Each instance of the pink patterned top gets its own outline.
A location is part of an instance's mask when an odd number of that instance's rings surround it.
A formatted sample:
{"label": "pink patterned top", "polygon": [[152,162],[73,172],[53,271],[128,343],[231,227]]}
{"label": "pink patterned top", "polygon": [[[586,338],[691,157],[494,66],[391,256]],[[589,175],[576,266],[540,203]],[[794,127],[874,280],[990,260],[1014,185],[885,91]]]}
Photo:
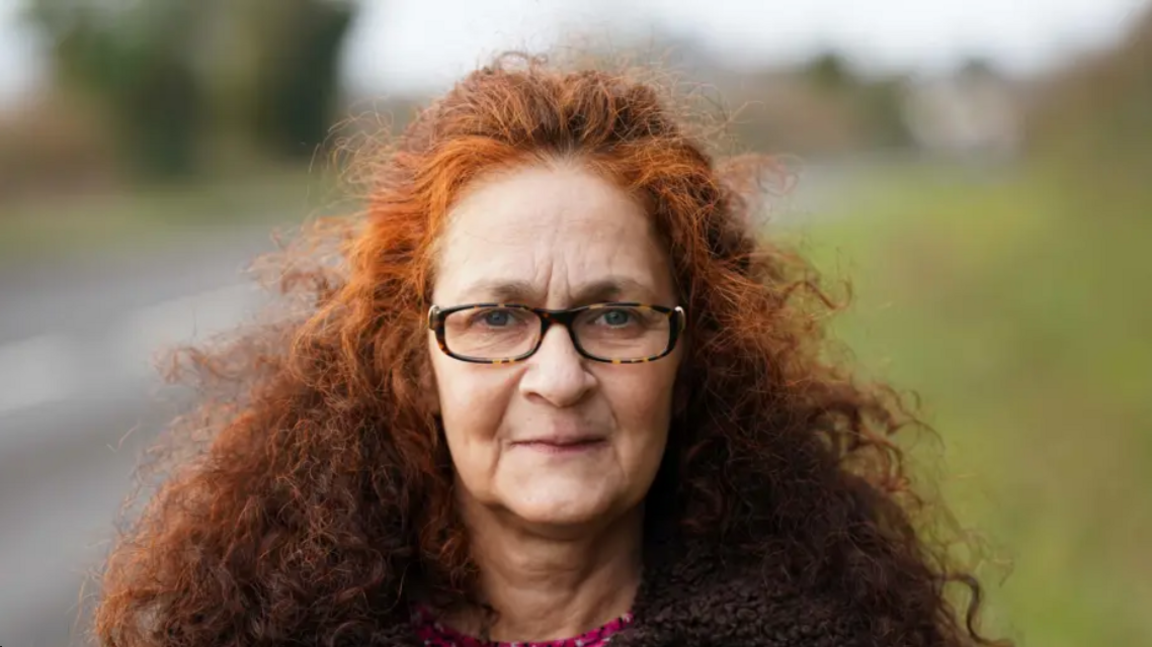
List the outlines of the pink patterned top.
{"label": "pink patterned top", "polygon": [[432,613],[423,607],[418,607],[413,614],[413,624],[419,638],[426,647],[602,647],[608,644],[614,635],[629,625],[633,619],[632,613],[628,613],[600,627],[571,638],[537,642],[507,642],[483,641],[477,638],[460,633],[436,621]]}

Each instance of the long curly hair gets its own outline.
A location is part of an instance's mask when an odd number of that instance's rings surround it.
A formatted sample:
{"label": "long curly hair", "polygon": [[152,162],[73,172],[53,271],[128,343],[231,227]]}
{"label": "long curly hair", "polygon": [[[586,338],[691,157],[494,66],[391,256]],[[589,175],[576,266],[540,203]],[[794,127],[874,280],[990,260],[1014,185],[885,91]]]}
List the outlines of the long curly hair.
{"label": "long curly hair", "polygon": [[[487,172],[560,156],[577,159],[643,200],[671,257],[691,336],[677,387],[681,389],[663,462],[645,510],[650,519],[689,537],[772,559],[799,586],[832,593],[867,614],[885,645],[999,644],[980,636],[976,624],[982,588],[971,574],[953,567],[927,497],[913,489],[906,458],[892,436],[900,429],[925,429],[893,389],[857,378],[829,353],[824,322],[841,305],[827,297],[808,263],[761,234],[756,226],[766,179],[783,172],[771,160],[747,156],[715,161],[671,94],[629,73],[560,69],[537,57],[505,56],[470,74],[413,119],[400,135],[378,145],[362,141],[352,164],[369,182],[364,209],[353,216],[319,219],[280,252],[262,260],[283,307],[268,319],[177,356],[173,378],[196,385],[199,404],[169,428],[165,478],[129,522],[107,560],[93,628],[104,647],[378,644],[378,627],[418,592],[446,602],[472,601],[477,573],[454,503],[452,461],[425,392],[430,368],[426,324],[437,243],[448,211],[461,188]],[[968,593],[965,610],[950,592],[952,582]]]}

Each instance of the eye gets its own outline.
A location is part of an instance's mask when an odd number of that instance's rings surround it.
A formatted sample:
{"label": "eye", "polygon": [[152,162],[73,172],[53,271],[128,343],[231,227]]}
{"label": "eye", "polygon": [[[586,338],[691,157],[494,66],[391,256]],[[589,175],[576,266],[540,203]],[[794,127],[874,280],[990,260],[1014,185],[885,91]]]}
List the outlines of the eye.
{"label": "eye", "polygon": [[469,326],[480,326],[490,328],[505,328],[520,323],[524,317],[523,313],[507,308],[485,308],[473,314],[469,319]]}
{"label": "eye", "polygon": [[611,327],[620,327],[632,323],[635,318],[633,313],[629,310],[618,308],[613,308],[605,311],[600,315],[599,319],[605,324]]}
{"label": "eye", "polygon": [[485,313],[484,320],[488,325],[497,326],[505,325],[510,318],[510,314],[505,310],[498,310]]}

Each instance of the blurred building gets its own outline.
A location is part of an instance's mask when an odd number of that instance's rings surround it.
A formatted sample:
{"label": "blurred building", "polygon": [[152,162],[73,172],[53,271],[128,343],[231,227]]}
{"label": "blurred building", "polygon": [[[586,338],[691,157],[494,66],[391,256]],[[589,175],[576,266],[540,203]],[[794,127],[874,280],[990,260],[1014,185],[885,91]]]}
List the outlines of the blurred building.
{"label": "blurred building", "polygon": [[906,123],[917,144],[928,152],[950,155],[971,156],[1013,157],[1020,152],[1023,140],[1023,103],[1018,85],[1010,79],[981,66],[972,66],[953,74],[919,80],[909,84],[904,109]]}

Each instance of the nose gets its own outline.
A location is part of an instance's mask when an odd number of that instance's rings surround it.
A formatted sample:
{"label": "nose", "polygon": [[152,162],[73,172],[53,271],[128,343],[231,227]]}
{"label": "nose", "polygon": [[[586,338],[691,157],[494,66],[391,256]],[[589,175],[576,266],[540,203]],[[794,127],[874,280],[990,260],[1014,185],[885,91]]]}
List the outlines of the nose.
{"label": "nose", "polygon": [[553,325],[547,332],[541,342],[540,348],[526,361],[527,365],[519,384],[520,393],[531,398],[540,398],[557,407],[568,407],[580,402],[596,385],[596,378],[587,369],[586,360],[577,351],[567,330],[563,326]]}

